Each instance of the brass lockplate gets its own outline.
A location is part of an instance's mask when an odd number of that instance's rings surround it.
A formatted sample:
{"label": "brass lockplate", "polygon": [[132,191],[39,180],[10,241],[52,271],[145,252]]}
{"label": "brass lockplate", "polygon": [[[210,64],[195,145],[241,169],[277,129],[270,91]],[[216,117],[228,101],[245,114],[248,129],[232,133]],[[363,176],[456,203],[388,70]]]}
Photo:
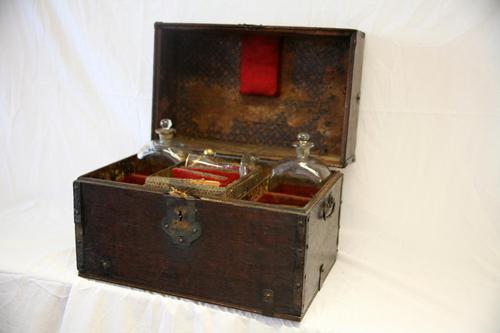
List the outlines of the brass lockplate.
{"label": "brass lockplate", "polygon": [[201,236],[201,225],[196,220],[196,213],[195,200],[185,200],[177,198],[167,201],[167,208],[165,216],[161,222],[161,226],[164,231],[169,237],[174,244],[185,247],[190,246],[192,242],[193,242]]}

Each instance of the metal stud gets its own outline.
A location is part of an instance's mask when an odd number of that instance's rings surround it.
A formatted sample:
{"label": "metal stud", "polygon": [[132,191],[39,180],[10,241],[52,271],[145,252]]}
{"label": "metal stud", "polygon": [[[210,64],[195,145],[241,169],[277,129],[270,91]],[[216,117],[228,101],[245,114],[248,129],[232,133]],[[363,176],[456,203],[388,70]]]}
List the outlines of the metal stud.
{"label": "metal stud", "polygon": [[102,267],[104,271],[108,271],[111,267],[111,263],[109,259],[105,258],[101,259],[101,267]]}

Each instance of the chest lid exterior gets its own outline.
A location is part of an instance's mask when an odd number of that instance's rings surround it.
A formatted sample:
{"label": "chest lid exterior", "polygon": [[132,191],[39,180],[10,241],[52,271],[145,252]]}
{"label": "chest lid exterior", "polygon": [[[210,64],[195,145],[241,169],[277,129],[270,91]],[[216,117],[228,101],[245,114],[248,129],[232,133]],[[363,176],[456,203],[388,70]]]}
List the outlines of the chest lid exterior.
{"label": "chest lid exterior", "polygon": [[[262,158],[277,159],[294,155],[294,149],[290,146],[299,132],[308,132],[316,146],[315,155],[331,166],[344,167],[354,160],[364,40],[364,33],[356,30],[338,29],[229,25],[183,24],[155,23],[152,137],[162,118],[170,118],[174,122],[178,137],[187,142],[202,147],[209,147],[221,153],[233,153],[251,152]],[[279,93],[275,96],[244,95],[240,93],[240,54],[242,37],[250,35],[272,35],[280,40]]]}

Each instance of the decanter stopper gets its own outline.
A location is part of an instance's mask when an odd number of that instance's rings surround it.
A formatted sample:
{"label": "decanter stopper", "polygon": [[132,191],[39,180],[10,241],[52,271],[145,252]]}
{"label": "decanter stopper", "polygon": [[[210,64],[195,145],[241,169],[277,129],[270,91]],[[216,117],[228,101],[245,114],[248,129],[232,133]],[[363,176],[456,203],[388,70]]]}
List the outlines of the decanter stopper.
{"label": "decanter stopper", "polygon": [[245,153],[244,155],[243,153],[240,163],[239,170],[240,176],[244,176],[250,173],[251,171],[256,169],[258,162],[258,158],[254,155],[251,153]]}
{"label": "decanter stopper", "polygon": [[203,153],[204,156],[210,156],[214,157],[215,156],[215,152],[212,149],[208,148],[204,150]]}
{"label": "decanter stopper", "polygon": [[308,159],[310,154],[310,150],[314,147],[314,143],[310,142],[310,136],[307,132],[302,132],[297,135],[297,140],[299,141],[294,142],[293,147],[297,148],[296,149],[296,153],[297,159],[302,160],[306,160]]}
{"label": "decanter stopper", "polygon": [[166,143],[170,142],[176,132],[174,128],[172,128],[172,121],[169,119],[162,119],[160,122],[160,128],[156,129],[155,131],[159,136],[159,141],[162,143]]}
{"label": "decanter stopper", "polygon": [[175,130],[172,126],[172,121],[169,119],[162,119],[160,122],[160,128],[156,129],[155,132],[159,137],[157,140],[153,140],[141,148],[137,155],[140,160],[151,155],[159,155],[167,158],[174,163],[178,163],[184,161],[186,157],[185,146],[181,143],[174,140]]}

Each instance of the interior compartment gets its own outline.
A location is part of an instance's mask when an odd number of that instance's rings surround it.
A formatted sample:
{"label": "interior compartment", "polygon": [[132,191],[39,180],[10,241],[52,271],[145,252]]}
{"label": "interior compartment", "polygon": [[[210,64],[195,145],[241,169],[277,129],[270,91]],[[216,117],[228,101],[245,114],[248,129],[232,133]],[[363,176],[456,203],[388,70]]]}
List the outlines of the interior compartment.
{"label": "interior compartment", "polygon": [[[312,187],[305,184],[285,182],[277,182],[270,184],[270,176],[273,162],[265,161],[260,162],[257,170],[243,177],[237,179],[222,187],[204,185],[196,182],[196,179],[184,179],[180,177],[172,177],[172,170],[182,167],[183,163],[173,164],[160,156],[151,156],[145,159],[141,160],[134,155],[85,175],[87,177],[144,186],[153,191],[168,192],[173,188],[184,193],[188,193],[196,197],[201,197],[225,199],[238,199],[251,202],[286,206],[303,207],[308,203],[335,172],[326,179],[320,187]],[[240,161],[236,158],[231,159],[235,161]],[[219,173],[225,171],[215,171]]]}
{"label": "interior compartment", "polygon": [[215,183],[217,187],[225,187],[231,184],[239,179],[240,175],[238,171],[229,171],[209,169],[188,167],[180,166],[171,169],[170,177],[181,179],[186,179],[199,181],[203,182],[204,181]]}
{"label": "interior compartment", "polygon": [[[156,137],[154,130],[160,126],[161,119],[168,118],[172,120],[177,131],[176,137],[190,147],[211,148],[219,154],[235,156],[251,153],[264,161],[277,161],[295,154],[290,146],[299,132],[308,132],[316,146],[312,156],[318,158],[327,165],[343,167],[354,159],[354,154],[361,61],[363,34],[353,30],[274,27],[270,28],[262,27],[168,24],[158,23],[155,27],[155,43],[153,91],[152,138]],[[260,204],[302,208],[323,190],[298,184],[281,183],[269,185],[270,163],[263,162],[259,177],[244,177],[227,184],[221,198],[235,198]],[[242,44],[248,37],[279,40],[279,50],[277,93],[248,95],[241,92]],[[135,155],[90,173],[86,177],[122,183],[126,186],[147,186],[148,179],[170,171],[174,164],[160,156],[152,156],[140,161]],[[164,191],[160,186],[151,190]]]}
{"label": "interior compartment", "polygon": [[141,160],[136,157],[136,155],[134,155],[84,175],[86,177],[119,182],[142,185],[145,181],[146,177],[161,170],[169,167],[174,164],[166,158],[158,155],[158,156],[153,155]]}
{"label": "interior compartment", "polygon": [[297,182],[281,181],[283,180],[271,181],[270,174],[268,173],[263,181],[257,186],[246,194],[242,199],[247,201],[251,201],[259,203],[300,207],[306,206],[316,194],[318,192],[329,182],[327,181],[339,172],[332,170],[332,174],[319,185],[314,187],[309,184],[302,184]]}
{"label": "interior compartment", "polygon": [[280,205],[286,205],[304,207],[310,200],[310,198],[301,196],[286,194],[279,193],[275,192],[265,192],[255,201],[259,202]]}
{"label": "interior compartment", "polygon": [[[261,183],[265,178],[266,168],[261,165],[257,166],[247,174],[240,177],[239,173],[234,177],[234,170],[230,171],[226,171],[211,169],[185,168],[182,163],[163,169],[147,177],[145,184],[147,188],[155,191],[168,192],[172,191],[200,198],[237,199],[243,197],[250,191]],[[186,176],[186,172],[192,171],[198,173],[207,173],[209,177],[194,177]],[[216,178],[222,176],[223,178],[226,173],[227,182],[217,182]],[[240,161],[233,158],[233,160]]]}

